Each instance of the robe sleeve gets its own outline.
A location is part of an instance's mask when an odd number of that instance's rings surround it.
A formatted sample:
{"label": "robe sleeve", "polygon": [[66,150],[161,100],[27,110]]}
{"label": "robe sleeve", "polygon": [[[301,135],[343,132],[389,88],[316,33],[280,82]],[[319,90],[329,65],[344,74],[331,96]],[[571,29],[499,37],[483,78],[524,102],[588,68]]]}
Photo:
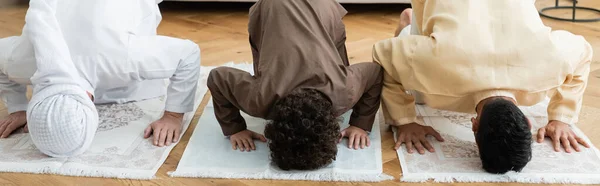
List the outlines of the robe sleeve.
{"label": "robe sleeve", "polygon": [[81,82],[82,78],[79,76],[71,58],[70,52],[64,38],[55,15],[56,13],[57,0],[30,0],[30,6],[25,17],[26,23],[23,34],[28,36],[34,47],[36,58],[37,71],[30,80],[34,86],[34,94],[39,91],[51,85],[58,84],[67,84],[81,86],[85,89],[85,84]]}
{"label": "robe sleeve", "polygon": [[567,57],[566,59],[573,64],[573,72],[567,76],[564,83],[550,94],[551,99],[548,108],[549,121],[560,121],[572,125],[578,121],[578,116],[581,110],[583,97],[588,81],[593,50],[588,42],[581,36],[576,36],[564,31],[555,31],[552,34],[559,47],[563,46],[561,50]]}
{"label": "robe sleeve", "polygon": [[258,98],[253,98],[251,92],[256,91],[257,87],[256,81],[250,73],[237,69],[226,67],[221,67],[211,70],[207,81],[207,85],[211,93],[212,97],[215,116],[221,127],[222,131],[226,137],[247,129],[246,122],[239,111],[243,111],[251,115],[257,117],[265,118],[267,113],[264,110],[265,106],[260,104],[254,104],[248,100],[252,99],[256,99]]}
{"label": "robe sleeve", "polygon": [[433,43],[429,37],[417,35],[408,35],[403,37],[387,39],[376,43],[373,50],[373,60],[382,66],[384,70],[383,76],[382,101],[383,112],[387,123],[393,125],[402,125],[417,122],[417,115],[415,105],[415,98],[408,93],[402,82],[407,80],[402,80],[400,76],[400,71],[405,69],[409,60],[413,60],[415,50],[422,50],[425,54],[427,49],[431,51]]}
{"label": "robe sleeve", "polygon": [[9,114],[21,111],[26,111],[29,102],[26,96],[27,89],[26,85],[22,85],[14,82],[10,80],[8,76],[0,72],[0,97],[4,102]]}
{"label": "robe sleeve", "polygon": [[[19,36],[11,36],[13,37],[1,38],[0,41],[0,98],[3,102],[8,110],[8,114],[21,111],[26,111],[29,102],[26,96],[27,86],[15,82],[11,80],[8,74],[12,69],[6,65],[11,61],[10,59],[17,41],[21,41],[23,39]],[[6,62],[7,64],[1,64]]]}
{"label": "robe sleeve", "polygon": [[360,63],[358,64],[354,64],[349,67],[353,72],[355,74],[359,76],[360,82],[361,86],[363,93],[357,103],[353,107],[353,111],[350,118],[349,124],[356,127],[360,128],[366,131],[371,131],[377,112],[379,109],[381,100],[382,78],[382,70],[379,64],[373,63]]}

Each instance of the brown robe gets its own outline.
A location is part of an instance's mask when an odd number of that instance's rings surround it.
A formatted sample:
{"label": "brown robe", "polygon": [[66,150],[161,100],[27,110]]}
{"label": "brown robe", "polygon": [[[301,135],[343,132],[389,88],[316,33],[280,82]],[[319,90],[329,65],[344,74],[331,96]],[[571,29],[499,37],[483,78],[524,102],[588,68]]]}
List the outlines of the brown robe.
{"label": "brown robe", "polygon": [[338,116],[353,108],[350,125],[358,127],[367,131],[371,130],[376,113],[380,105],[380,97],[382,86],[382,69],[377,63],[362,63],[349,66],[345,44],[346,37],[345,28],[342,19],[347,12],[341,5],[334,0],[260,0],[250,9],[249,32],[254,61],[254,76],[246,72],[237,69],[226,67],[220,67],[211,71],[208,81],[208,86],[212,94],[216,117],[222,128],[224,134],[228,136],[246,129],[246,122],[240,114],[240,110],[252,116],[269,119],[270,110],[276,101],[294,90],[306,88],[315,89],[327,95],[332,102]]}

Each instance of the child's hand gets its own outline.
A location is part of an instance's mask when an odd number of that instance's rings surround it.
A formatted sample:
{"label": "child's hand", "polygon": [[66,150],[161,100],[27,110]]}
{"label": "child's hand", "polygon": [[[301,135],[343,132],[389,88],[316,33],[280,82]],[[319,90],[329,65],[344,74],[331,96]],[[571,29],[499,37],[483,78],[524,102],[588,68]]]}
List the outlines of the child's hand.
{"label": "child's hand", "polygon": [[176,113],[165,111],[165,112],[162,118],[152,123],[145,129],[144,134],[144,138],[146,139],[153,135],[153,145],[161,147],[165,146],[169,146],[173,143],[175,143],[179,140],[180,136],[180,132],[182,131],[182,122],[184,114],[182,113]]}
{"label": "child's hand", "polygon": [[355,150],[356,150],[360,148],[363,149],[370,146],[370,140],[368,135],[367,132],[360,128],[353,126],[351,126],[341,131],[341,137],[339,141],[340,143],[342,139],[342,138],[347,137],[349,138],[348,142],[348,148],[352,148],[353,145]]}
{"label": "child's hand", "polygon": [[263,142],[267,141],[265,137],[262,135],[252,131],[248,130],[244,130],[230,136],[230,141],[233,150],[237,150],[239,148],[240,151],[247,151],[249,152],[253,150],[256,150],[254,142],[254,139],[257,139]]}

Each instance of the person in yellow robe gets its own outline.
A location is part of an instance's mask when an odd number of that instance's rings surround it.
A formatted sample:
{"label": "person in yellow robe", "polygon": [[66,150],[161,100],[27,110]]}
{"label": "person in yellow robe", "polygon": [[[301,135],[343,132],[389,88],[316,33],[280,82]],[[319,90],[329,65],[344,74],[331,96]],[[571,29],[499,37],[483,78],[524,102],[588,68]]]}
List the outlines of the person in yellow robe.
{"label": "person in yellow robe", "polygon": [[[415,104],[417,99],[433,108],[468,113],[476,113],[477,117],[472,119],[474,133],[484,169],[492,173],[504,173],[508,171],[519,171],[531,160],[531,139],[535,137],[539,143],[546,137],[551,137],[556,152],[562,148],[568,153],[582,150],[579,144],[589,147],[587,143],[575,134],[571,128],[577,121],[581,109],[583,94],[587,84],[592,56],[592,48],[584,38],[565,31],[553,31],[543,24],[533,1],[513,0],[496,1],[492,0],[412,0],[412,10],[405,10],[402,15],[397,37],[384,40],[375,44],[372,59],[384,68],[384,83],[382,93],[382,103],[387,122],[398,129],[396,149],[405,143],[409,154],[415,150],[422,154],[427,150],[433,152],[433,148],[425,137],[430,134],[443,141],[442,137],[432,128],[417,123]],[[532,106],[542,101],[550,96],[548,111],[549,123],[538,131],[537,136],[532,136],[531,125],[518,106]]]}

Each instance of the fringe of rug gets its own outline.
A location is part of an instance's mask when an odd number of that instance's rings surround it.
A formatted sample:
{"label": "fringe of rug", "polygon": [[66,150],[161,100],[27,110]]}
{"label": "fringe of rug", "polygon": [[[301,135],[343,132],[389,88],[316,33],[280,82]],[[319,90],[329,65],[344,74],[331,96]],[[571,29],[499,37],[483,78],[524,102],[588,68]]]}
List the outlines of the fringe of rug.
{"label": "fringe of rug", "polygon": [[103,168],[93,167],[95,168],[73,168],[63,169],[59,170],[56,174],[71,176],[90,177],[114,178],[125,179],[150,180],[156,177],[154,175],[156,171],[148,170],[150,171],[144,171],[134,170],[130,169],[117,171]]}
{"label": "fringe of rug", "polygon": [[393,177],[386,174],[350,174],[328,173],[295,173],[291,174],[285,173],[259,172],[261,173],[235,173],[219,171],[205,170],[200,171],[186,172],[177,171],[167,173],[172,177],[204,178],[211,178],[234,179],[261,179],[284,180],[295,180],[318,181],[326,181],[349,182],[378,182],[395,179]]}
{"label": "fringe of rug", "polygon": [[89,168],[54,168],[47,166],[40,168],[27,167],[22,165],[18,166],[3,166],[1,172],[23,173],[40,174],[50,174],[70,176],[85,177],[92,177],[115,178],[125,179],[148,180],[153,179],[155,171],[149,170],[118,169],[114,168],[101,168],[97,167]]}
{"label": "fringe of rug", "polygon": [[555,184],[600,184],[600,175],[594,174],[526,174],[511,172],[502,175],[480,174],[466,174],[462,173],[460,174],[423,174],[415,173],[405,174],[399,179],[403,182],[419,182],[421,183],[430,181],[438,183],[446,183],[461,182],[465,183],[482,182],[509,182]]}

